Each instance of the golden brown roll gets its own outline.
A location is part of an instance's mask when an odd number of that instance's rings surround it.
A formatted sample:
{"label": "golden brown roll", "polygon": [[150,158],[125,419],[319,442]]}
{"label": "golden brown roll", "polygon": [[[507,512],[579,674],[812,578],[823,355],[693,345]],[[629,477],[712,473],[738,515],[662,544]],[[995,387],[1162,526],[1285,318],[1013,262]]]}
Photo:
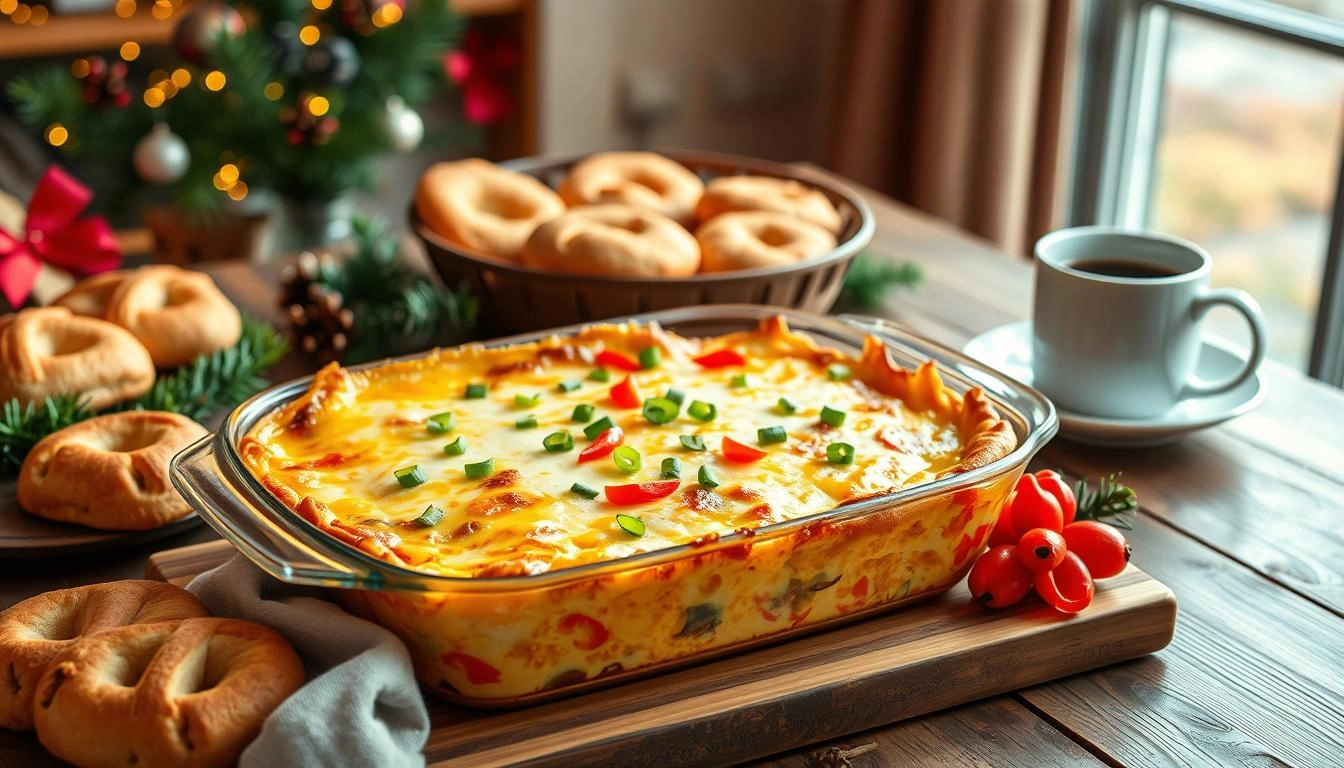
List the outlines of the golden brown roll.
{"label": "golden brown roll", "polygon": [[538,225],[563,213],[566,207],[558,195],[545,185],[530,176],[501,168],[487,161],[476,158],[432,165],[421,177],[415,195],[415,208],[420,219],[427,228],[456,245],[503,259],[516,260],[526,240]]}
{"label": "golden brown roll", "polygon": [[744,211],[766,211],[784,214],[815,224],[834,234],[838,234],[842,226],[841,216],[829,199],[820,191],[796,180],[759,176],[740,175],[715,178],[708,183],[696,209],[696,215],[703,222],[725,213]]}
{"label": "golden brown roll", "polygon": [[182,621],[128,626],[85,637],[54,657],[39,682],[33,716],[39,740],[53,755],[80,766],[224,767],[234,764],[242,751],[257,735],[269,714],[304,683],[304,671],[297,655],[284,637],[261,625],[234,619],[195,618]]}
{"label": "golden brown roll", "polygon": [[87,277],[80,280],[66,292],[52,301],[52,306],[61,306],[67,308],[76,315],[106,319],[110,300],[115,291],[134,270],[112,270]]}
{"label": "golden brown roll", "polygon": [[695,274],[700,262],[700,250],[693,236],[674,221],[653,211],[620,204],[607,204],[572,209],[564,215],[539,226],[524,246],[522,261],[527,266],[574,274],[656,277],[680,277]]}
{"label": "golden brown roll", "polygon": [[715,272],[789,265],[831,251],[836,245],[836,239],[831,233],[816,225],[784,214],[769,212],[736,212],[719,215],[700,227],[696,234],[703,256],[702,271]]}
{"label": "golden brown roll", "polygon": [[129,273],[108,299],[106,319],[128,329],[148,349],[156,367],[171,368],[187,364],[197,357],[235,345],[241,334],[241,316],[237,308],[216,286],[213,280],[203,273],[167,265],[141,267]]}
{"label": "golden brown roll", "polygon": [[704,190],[703,182],[696,174],[672,159],[650,152],[606,152],[592,155],[574,165],[569,174],[557,187],[561,197],[570,207],[610,203],[618,203],[655,211],[685,226],[692,225],[695,215],[695,208]]}
{"label": "golden brown roll", "polygon": [[0,400],[16,398],[25,403],[40,403],[46,396],[71,393],[83,396],[91,408],[98,410],[140,395],[150,388],[155,378],[154,365],[146,348],[127,330],[107,321],[73,315],[64,307],[27,308],[17,313],[0,317]]}
{"label": "golden brown roll", "polygon": [[44,593],[18,603],[0,613],[0,726],[14,730],[27,730],[33,727],[34,696],[40,677],[52,658],[87,635],[117,627],[207,616],[205,609],[192,594],[181,588],[162,582],[133,580],[90,585]]}
{"label": "golden brown roll", "polygon": [[189,515],[191,509],[169,482],[169,462],[174,455],[208,433],[206,429],[192,420],[175,413],[150,411],[128,411],[97,416],[62,429],[39,441],[24,460],[19,476],[17,497],[21,507],[32,514],[57,521],[75,523],[105,530],[144,530],[160,527]]}

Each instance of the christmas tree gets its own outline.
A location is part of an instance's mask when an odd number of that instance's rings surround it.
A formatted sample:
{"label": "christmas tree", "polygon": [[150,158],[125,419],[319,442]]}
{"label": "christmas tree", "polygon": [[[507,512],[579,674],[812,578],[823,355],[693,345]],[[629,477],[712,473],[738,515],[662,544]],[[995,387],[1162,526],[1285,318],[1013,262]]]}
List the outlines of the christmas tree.
{"label": "christmas tree", "polygon": [[[372,184],[376,158],[390,151],[411,151],[421,142],[424,126],[415,110],[444,84],[443,56],[458,35],[458,22],[445,0],[415,0],[408,9],[404,0],[203,0],[178,13],[172,48],[181,61],[152,71],[143,82],[133,82],[126,62],[140,57],[139,43],[127,41],[116,61],[87,56],[67,66],[53,66],[13,80],[8,90],[24,122],[73,159],[112,166],[110,176],[131,186],[158,185],[179,208],[189,212],[208,212],[228,200],[244,200],[251,190],[266,189],[295,202],[325,202]],[[171,0],[155,0],[155,16],[167,19],[176,7]]]}

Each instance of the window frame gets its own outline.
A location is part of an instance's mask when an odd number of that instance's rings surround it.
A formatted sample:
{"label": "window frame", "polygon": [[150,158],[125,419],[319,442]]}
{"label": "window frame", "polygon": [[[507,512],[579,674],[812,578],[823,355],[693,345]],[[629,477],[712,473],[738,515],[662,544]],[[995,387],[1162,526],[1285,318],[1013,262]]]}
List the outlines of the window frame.
{"label": "window frame", "polygon": [[[1257,0],[1089,0],[1084,7],[1071,192],[1066,218],[1069,225],[1106,224],[1137,228],[1144,227],[1152,198],[1157,133],[1161,125],[1170,25],[1173,13],[1187,14],[1344,59],[1344,22]],[[1344,388],[1344,139],[1342,135],[1327,244],[1307,374]]]}

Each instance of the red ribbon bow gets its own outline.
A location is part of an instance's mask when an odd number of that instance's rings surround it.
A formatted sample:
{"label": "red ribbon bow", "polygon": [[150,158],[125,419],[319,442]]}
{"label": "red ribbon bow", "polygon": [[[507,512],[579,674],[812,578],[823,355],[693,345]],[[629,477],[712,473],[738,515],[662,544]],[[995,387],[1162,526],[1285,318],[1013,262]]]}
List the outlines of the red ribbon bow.
{"label": "red ribbon bow", "polygon": [[77,218],[93,198],[90,190],[58,167],[50,165],[37,186],[29,204],[21,239],[0,228],[0,291],[13,309],[18,309],[28,298],[42,262],[59,267],[77,276],[82,276],[112,269],[119,265],[121,258],[120,249],[106,220],[100,216]]}

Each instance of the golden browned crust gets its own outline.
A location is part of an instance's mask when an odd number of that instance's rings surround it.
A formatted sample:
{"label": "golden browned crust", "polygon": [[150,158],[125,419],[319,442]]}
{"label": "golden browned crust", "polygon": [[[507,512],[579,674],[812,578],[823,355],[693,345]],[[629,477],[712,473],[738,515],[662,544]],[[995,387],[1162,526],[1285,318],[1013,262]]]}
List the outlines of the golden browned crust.
{"label": "golden browned crust", "polygon": [[694,234],[703,254],[702,270],[706,272],[717,272],[766,267],[785,266],[826,253],[836,247],[836,237],[816,224],[782,213],[763,211],[725,213],[703,224]]}
{"label": "golden browned crust", "polygon": [[398,550],[399,536],[386,529],[343,522],[320,500],[290,488],[278,474],[269,471],[273,456],[267,445],[281,430],[309,430],[327,415],[348,406],[373,376],[412,376],[453,360],[477,360],[487,356],[497,369],[528,367],[540,354],[589,359],[606,346],[629,348],[655,344],[669,357],[688,360],[706,350],[765,343],[767,350],[809,359],[821,366],[841,362],[852,366],[856,380],[882,394],[900,400],[916,411],[926,411],[955,426],[964,449],[958,462],[940,473],[939,477],[967,472],[1008,455],[1016,446],[1016,436],[980,389],[972,387],[963,397],[945,386],[934,362],[927,362],[912,372],[893,364],[881,339],[868,335],[857,361],[836,349],[821,347],[809,336],[792,332],[781,315],[763,320],[756,329],[705,339],[685,338],[665,331],[656,324],[606,324],[585,327],[571,337],[553,336],[531,343],[495,349],[472,345],[446,350],[434,350],[422,357],[389,363],[367,371],[346,371],[334,363],[319,371],[308,391],[265,419],[242,440],[239,451],[266,488],[291,510],[334,538],[394,564],[408,565]]}
{"label": "golden browned crust", "polygon": [[27,730],[33,727],[34,698],[40,676],[55,656],[87,635],[119,627],[207,616],[205,609],[193,595],[182,588],[161,582],[132,580],[92,585],[44,593],[18,603],[0,613],[0,726],[14,730]]}
{"label": "golden browned crust", "polygon": [[128,331],[104,320],[74,315],[64,307],[29,308],[0,318],[0,400],[17,398],[24,403],[38,403],[48,396],[73,393],[83,396],[91,409],[98,410],[140,395],[152,386],[155,374],[154,365],[146,348]]}
{"label": "golden browned crust", "polygon": [[527,238],[537,226],[564,213],[565,204],[556,193],[532,177],[499,167],[485,160],[473,158],[454,162],[434,164],[421,176],[415,194],[414,204],[418,215],[427,228],[456,245],[506,260],[516,260]]}
{"label": "golden browned crust", "polygon": [[131,274],[133,270],[114,270],[87,277],[82,279],[64,293],[51,302],[51,306],[60,306],[68,309],[76,315],[101,319],[106,319],[109,304],[112,296],[124,280]]}
{"label": "golden browned crust", "polygon": [[818,225],[832,234],[838,234],[842,226],[842,219],[835,207],[823,193],[796,180],[759,176],[740,175],[715,178],[708,182],[696,209],[697,218],[703,222],[725,213],[743,211],[767,211],[783,214]]}
{"label": "golden browned crust", "polygon": [[208,433],[204,427],[177,413],[146,411],[129,411],[98,416],[72,425],[41,439],[24,460],[18,480],[18,501],[26,511],[45,518],[109,530],[145,530],[159,527],[189,515],[191,509],[169,481],[169,462],[176,453]]}
{"label": "golden browned crust", "polygon": [[128,626],[84,638],[53,658],[39,682],[33,717],[40,742],[56,756],[79,765],[101,766],[117,765],[222,767],[234,764],[242,750],[257,736],[267,716],[305,682],[300,658],[284,638],[262,625],[231,619],[195,618],[182,621]]}
{"label": "golden browned crust", "polygon": [[694,274],[700,266],[701,257],[700,248],[693,236],[675,221],[654,211],[623,204],[604,204],[576,208],[538,227],[527,240],[520,259],[527,266],[575,274],[657,277],[682,277]]}
{"label": "golden browned crust", "polygon": [[650,152],[606,152],[592,155],[574,165],[557,189],[564,202],[571,207],[607,203],[621,203],[655,211],[688,227],[694,220],[694,209],[704,191],[704,185],[699,177],[681,164],[667,157]]}

